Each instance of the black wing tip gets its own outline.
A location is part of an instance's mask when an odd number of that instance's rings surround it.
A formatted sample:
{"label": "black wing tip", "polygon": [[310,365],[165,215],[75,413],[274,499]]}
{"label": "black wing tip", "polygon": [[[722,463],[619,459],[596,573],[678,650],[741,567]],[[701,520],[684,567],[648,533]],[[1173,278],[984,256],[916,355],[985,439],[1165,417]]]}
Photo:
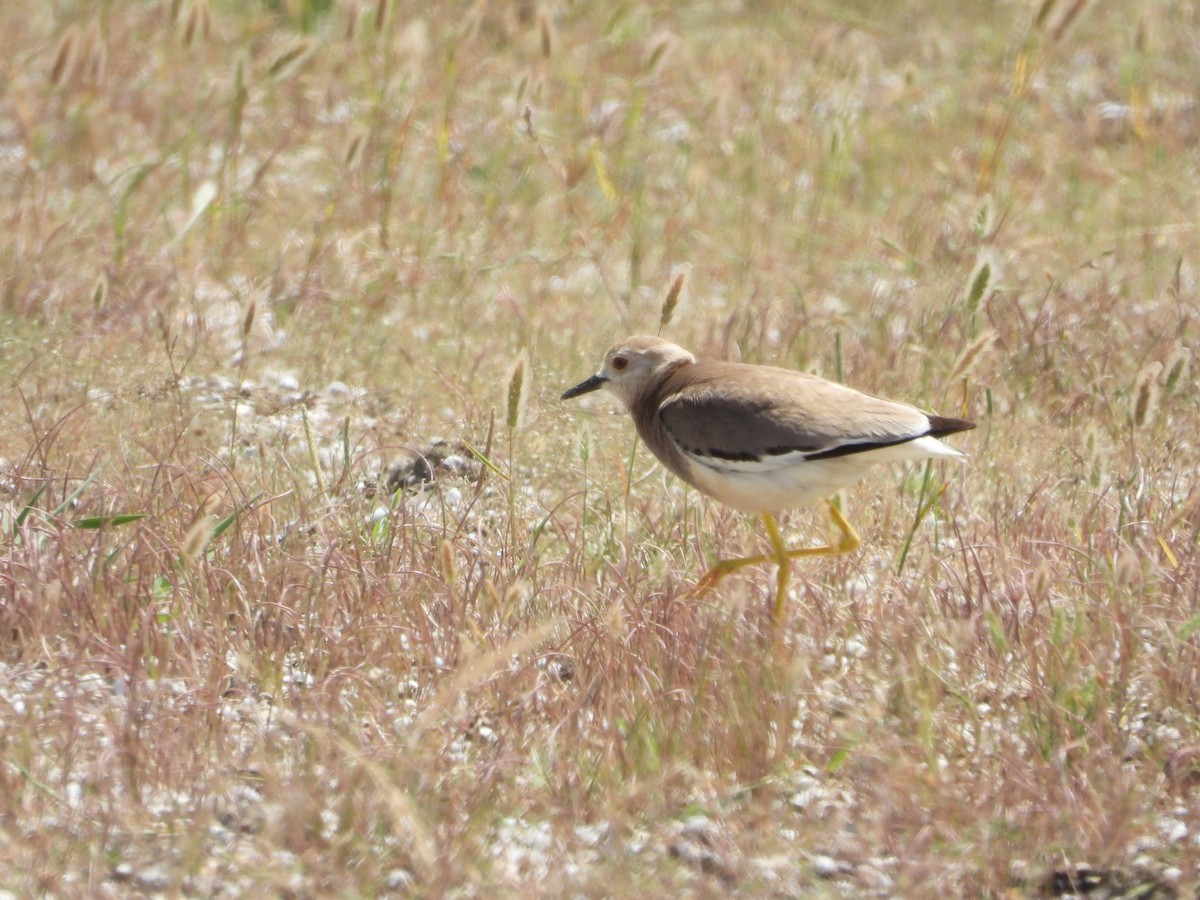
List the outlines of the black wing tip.
{"label": "black wing tip", "polygon": [[932,415],[928,415],[929,429],[927,435],[937,438],[974,429],[977,427],[976,423],[962,419]]}
{"label": "black wing tip", "polygon": [[804,459],[808,461],[817,461],[853,455],[907,443],[927,435],[913,435],[892,440],[874,441],[865,441],[839,445],[827,450],[805,454]]}

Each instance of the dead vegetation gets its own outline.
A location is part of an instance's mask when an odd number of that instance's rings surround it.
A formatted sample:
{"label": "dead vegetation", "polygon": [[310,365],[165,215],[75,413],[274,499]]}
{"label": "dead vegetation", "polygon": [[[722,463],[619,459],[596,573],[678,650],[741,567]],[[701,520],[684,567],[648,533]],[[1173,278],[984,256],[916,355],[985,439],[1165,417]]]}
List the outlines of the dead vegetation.
{"label": "dead vegetation", "polygon": [[[17,895],[620,895],[1177,896],[1194,892],[1200,863],[1199,407],[1191,364],[1197,310],[1196,15],[1187,4],[1106,5],[1074,2],[827,4],[805,13],[788,4],[469,4],[438,11],[399,0],[236,4],[167,0],[134,4],[0,4],[0,738],[0,887]],[[889,396],[979,420],[968,469],[880,472],[847,497],[867,544],[856,556],[797,567],[782,656],[772,652],[770,571],[747,570],[698,603],[686,593],[711,560],[754,541],[743,521],[664,477],[610,403],[565,407],[555,401],[617,336],[658,330],[705,355],[806,368]],[[797,542],[822,524],[803,511],[786,522]]]}

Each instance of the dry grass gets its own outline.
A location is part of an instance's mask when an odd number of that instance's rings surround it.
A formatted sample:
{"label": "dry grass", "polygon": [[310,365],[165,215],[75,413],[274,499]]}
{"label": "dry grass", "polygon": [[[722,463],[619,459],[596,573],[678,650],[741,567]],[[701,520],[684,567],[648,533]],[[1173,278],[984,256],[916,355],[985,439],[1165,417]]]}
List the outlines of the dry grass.
{"label": "dry grass", "polygon": [[[606,895],[697,894],[970,896],[1137,890],[1190,894],[1200,877],[1200,451],[1200,406],[1188,357],[1196,342],[1200,124],[1194,76],[1200,21],[1188,3],[1111,4],[997,2],[975,13],[956,3],[707,4],[465,3],[435,14],[412,2],[0,3],[0,455],[0,887],[19,895]],[[610,403],[559,405],[556,394],[592,371],[612,339],[659,329],[705,355],[808,368],[979,423],[967,469],[880,471],[847,498],[867,545],[853,558],[800,564],[781,654],[769,634],[771,567],[744,572],[698,603],[685,594],[717,552],[748,550],[757,538],[744,521],[664,477]],[[798,511],[788,528],[815,540],[823,517]]]}

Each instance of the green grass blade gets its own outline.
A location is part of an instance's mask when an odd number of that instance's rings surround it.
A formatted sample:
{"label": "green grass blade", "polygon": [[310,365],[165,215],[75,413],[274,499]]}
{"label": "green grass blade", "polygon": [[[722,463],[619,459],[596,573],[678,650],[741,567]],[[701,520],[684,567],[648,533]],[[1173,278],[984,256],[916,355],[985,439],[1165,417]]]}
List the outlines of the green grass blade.
{"label": "green grass blade", "polygon": [[475,447],[465,439],[460,438],[463,445],[488,469],[505,480],[509,480],[508,475],[504,472],[481,451]]}
{"label": "green grass blade", "polygon": [[55,517],[61,516],[69,507],[83,492],[100,473],[102,467],[98,467],[86,477],[68,497],[53,511],[52,515]]}
{"label": "green grass blade", "polygon": [[72,523],[72,527],[83,529],[98,529],[106,527],[114,527],[147,518],[148,514],[143,513],[135,514],[119,514],[104,516],[85,517]]}
{"label": "green grass blade", "polygon": [[13,534],[22,526],[30,514],[36,507],[38,501],[46,489],[48,485],[43,484],[28,501],[16,518],[13,528]]}
{"label": "green grass blade", "polygon": [[213,525],[211,536],[211,540],[214,541],[218,538],[244,513],[252,509],[257,502],[263,495],[264,492],[260,492],[253,497],[244,505]]}

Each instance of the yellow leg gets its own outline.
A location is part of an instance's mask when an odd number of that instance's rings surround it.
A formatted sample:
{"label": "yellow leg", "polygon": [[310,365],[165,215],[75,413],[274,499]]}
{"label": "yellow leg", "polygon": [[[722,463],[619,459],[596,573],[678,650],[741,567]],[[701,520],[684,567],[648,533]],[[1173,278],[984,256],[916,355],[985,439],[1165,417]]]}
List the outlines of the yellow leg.
{"label": "yellow leg", "polygon": [[696,594],[702,593],[714,586],[726,576],[747,566],[773,561],[779,566],[775,609],[775,619],[779,622],[786,596],[786,590],[790,577],[790,560],[803,557],[844,554],[855,551],[861,544],[860,537],[838,508],[831,502],[829,508],[831,518],[842,534],[838,543],[788,550],[785,546],[773,516],[767,512],[762,515],[772,546],[772,554],[718,561],[701,579],[694,590]]}
{"label": "yellow leg", "polygon": [[774,517],[768,513],[764,513],[762,517],[768,532],[772,547],[775,553],[774,559],[777,565],[777,589],[776,600],[773,612],[773,621],[776,626],[780,623],[784,608],[787,588],[790,578],[790,561],[787,550]]}

